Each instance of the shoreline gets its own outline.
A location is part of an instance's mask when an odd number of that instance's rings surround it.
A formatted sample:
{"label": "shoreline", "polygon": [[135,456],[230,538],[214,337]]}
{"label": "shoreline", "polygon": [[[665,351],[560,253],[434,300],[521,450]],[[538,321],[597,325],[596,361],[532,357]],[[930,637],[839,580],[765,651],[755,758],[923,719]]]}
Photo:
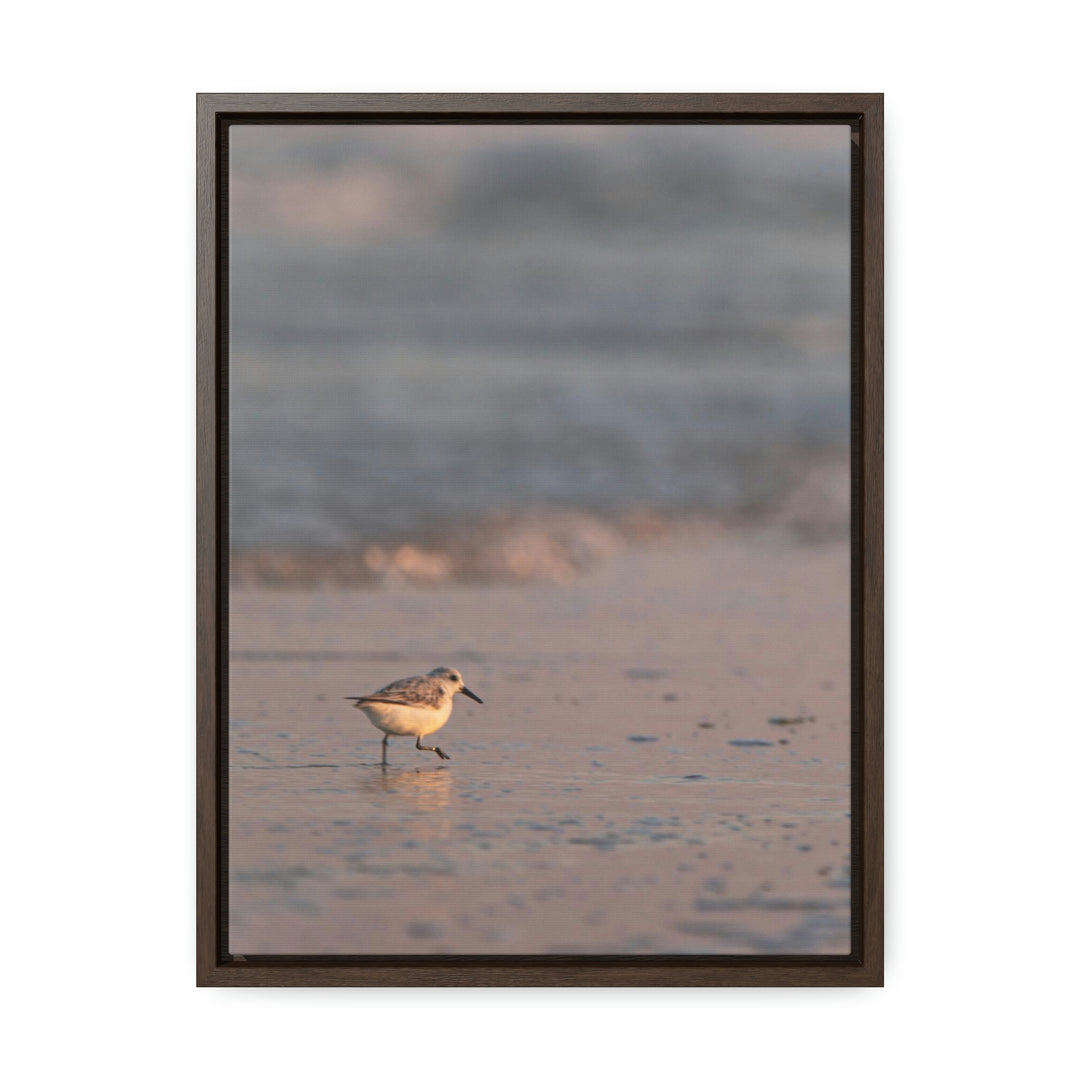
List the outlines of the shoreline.
{"label": "shoreline", "polygon": [[[230,949],[242,953],[721,953],[846,952],[849,939],[850,859],[850,769],[849,554],[846,542],[798,543],[734,533],[700,533],[694,542],[625,547],[565,588],[544,582],[427,588],[409,583],[377,590],[235,589],[230,610]],[[453,760],[437,764],[402,740],[392,741],[388,770],[378,768],[380,734],[341,699],[442,663],[454,664],[487,704],[459,701],[439,740]]]}
{"label": "shoreline", "polygon": [[626,550],[687,546],[722,538],[736,543],[779,542],[798,546],[831,543],[850,535],[850,466],[846,455],[828,454],[809,459],[787,486],[782,496],[770,505],[726,512],[680,511],[641,508],[611,512],[562,507],[508,510],[424,530],[413,536],[394,536],[346,547],[293,549],[255,548],[230,554],[230,582],[233,589],[378,589],[408,585],[436,587],[542,582],[568,585]]}

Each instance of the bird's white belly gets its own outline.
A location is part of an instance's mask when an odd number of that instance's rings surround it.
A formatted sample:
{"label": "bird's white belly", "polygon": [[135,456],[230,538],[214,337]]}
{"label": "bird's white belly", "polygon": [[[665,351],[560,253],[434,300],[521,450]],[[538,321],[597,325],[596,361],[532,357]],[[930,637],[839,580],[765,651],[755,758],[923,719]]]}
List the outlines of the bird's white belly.
{"label": "bird's white belly", "polygon": [[382,731],[392,735],[407,736],[423,736],[438,730],[445,725],[450,715],[452,706],[450,702],[437,709],[371,702],[359,706],[375,727]]}

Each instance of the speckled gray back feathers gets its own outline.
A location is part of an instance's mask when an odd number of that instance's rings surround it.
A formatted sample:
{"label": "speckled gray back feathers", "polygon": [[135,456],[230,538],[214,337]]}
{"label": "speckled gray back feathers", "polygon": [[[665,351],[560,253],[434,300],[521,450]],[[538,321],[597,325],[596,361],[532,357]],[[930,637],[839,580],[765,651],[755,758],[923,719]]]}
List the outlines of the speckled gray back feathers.
{"label": "speckled gray back feathers", "polygon": [[419,706],[433,708],[438,708],[447,694],[447,689],[443,683],[429,676],[413,676],[394,681],[371,695],[356,699],[361,703],[368,701],[390,704]]}

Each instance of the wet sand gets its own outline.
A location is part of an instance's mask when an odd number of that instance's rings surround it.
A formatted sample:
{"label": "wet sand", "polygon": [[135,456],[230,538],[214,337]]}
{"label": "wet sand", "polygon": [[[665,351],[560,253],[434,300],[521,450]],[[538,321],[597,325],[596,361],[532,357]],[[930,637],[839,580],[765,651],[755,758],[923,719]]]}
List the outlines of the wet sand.
{"label": "wet sand", "polygon": [[[835,954],[849,951],[850,851],[848,546],[844,542],[801,545],[779,535],[731,532],[644,549],[629,548],[568,586],[548,584],[340,591],[233,590],[231,601],[229,810],[230,950],[234,953],[443,954],[590,953]],[[342,699],[441,664],[457,666],[485,705],[458,698],[451,721],[434,739],[451,757],[449,763],[416,751],[409,740],[391,740],[388,768],[380,767],[380,733]]]}

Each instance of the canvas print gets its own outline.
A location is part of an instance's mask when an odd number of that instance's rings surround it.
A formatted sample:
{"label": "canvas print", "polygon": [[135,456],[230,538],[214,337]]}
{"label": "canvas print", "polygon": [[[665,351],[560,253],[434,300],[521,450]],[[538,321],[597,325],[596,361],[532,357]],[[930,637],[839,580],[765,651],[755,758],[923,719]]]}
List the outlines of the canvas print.
{"label": "canvas print", "polygon": [[846,955],[851,949],[851,130],[843,124],[232,124],[228,144],[228,541],[227,950],[234,955]]}

